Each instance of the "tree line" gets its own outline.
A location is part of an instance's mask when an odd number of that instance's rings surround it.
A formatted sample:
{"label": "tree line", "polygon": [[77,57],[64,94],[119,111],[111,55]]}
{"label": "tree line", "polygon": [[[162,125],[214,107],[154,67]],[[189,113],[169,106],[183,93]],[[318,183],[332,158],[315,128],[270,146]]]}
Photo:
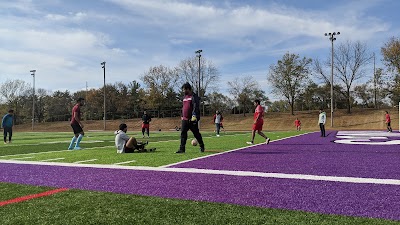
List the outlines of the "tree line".
{"label": "tree line", "polygon": [[[241,76],[235,77],[226,82],[221,81],[218,69],[210,59],[202,58],[200,66],[200,80],[198,57],[191,57],[181,60],[174,68],[161,65],[151,67],[141,75],[140,81],[134,80],[128,83],[118,82],[111,84],[106,84],[105,89],[107,119],[125,119],[141,117],[143,111],[147,110],[155,117],[172,117],[179,116],[182,96],[181,85],[186,82],[191,83],[194,89],[202,98],[202,113],[206,115],[212,114],[216,109],[226,114],[234,113],[245,115],[253,110],[252,100],[260,99],[270,112],[291,112],[307,110],[315,110],[319,108],[330,108],[331,57],[322,60],[303,57],[298,54],[287,52],[275,63],[270,65],[265,77],[272,89],[272,93],[265,93],[264,88],[260,86],[260,81],[255,79],[251,76]],[[353,107],[374,108],[393,106],[397,105],[400,100],[400,39],[393,37],[387,41],[381,49],[382,58],[385,68],[376,68],[375,72],[367,70],[371,67],[374,56],[368,49],[367,45],[359,41],[338,43],[334,50],[334,109],[346,109],[349,114]],[[50,91],[40,88],[36,90],[35,97],[30,84],[22,80],[8,80],[0,85],[0,94],[1,100],[0,109],[4,112],[9,108],[14,109],[17,123],[31,122],[32,117],[33,97],[35,101],[35,121],[40,122],[65,121],[70,119],[72,106],[78,97],[85,97],[86,105],[83,117],[89,120],[103,120],[103,104],[104,92],[103,87],[73,92],[67,91]],[[227,85],[229,94],[221,93],[219,87]],[[280,100],[272,101],[267,95],[272,94]]]}

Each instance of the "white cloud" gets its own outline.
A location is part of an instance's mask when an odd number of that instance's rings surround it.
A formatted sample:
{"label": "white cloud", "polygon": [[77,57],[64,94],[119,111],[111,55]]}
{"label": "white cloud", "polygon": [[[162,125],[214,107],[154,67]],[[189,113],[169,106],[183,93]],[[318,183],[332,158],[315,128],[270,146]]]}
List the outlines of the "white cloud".
{"label": "white cloud", "polygon": [[[82,4],[48,0],[38,1],[21,0],[2,2],[0,11],[16,10],[24,15],[10,13],[0,15],[0,58],[5,59],[0,62],[1,69],[0,82],[4,75],[24,77],[26,72],[34,68],[38,70],[38,78],[42,76],[43,87],[68,88],[79,86],[87,80],[90,86],[101,85],[102,80],[97,78],[101,72],[100,61],[107,60],[108,82],[127,80],[138,80],[141,74],[151,66],[162,64],[173,67],[181,59],[194,55],[194,49],[203,48],[205,58],[210,59],[224,71],[224,67],[233,67],[232,71],[237,70],[237,75],[246,74],[244,70],[250,71],[257,70],[256,74],[262,74],[264,66],[266,75],[271,58],[278,57],[288,51],[302,54],[329,50],[329,42],[322,33],[333,31],[342,31],[337,40],[356,39],[374,42],[378,39],[386,37],[392,26],[376,17],[363,14],[365,10],[375,6],[376,2],[369,2],[361,5],[351,2],[328,11],[323,11],[293,8],[276,4],[269,4],[259,8],[245,3],[235,4],[223,4],[219,6],[214,2],[170,0],[106,0],[85,8]],[[255,69],[235,65],[246,64],[247,60],[257,58],[264,61]],[[109,4],[109,8],[94,7],[104,3]],[[48,5],[57,6],[57,10],[47,9]],[[65,4],[69,4],[68,11],[61,10]],[[221,74],[228,77],[235,74]]]}

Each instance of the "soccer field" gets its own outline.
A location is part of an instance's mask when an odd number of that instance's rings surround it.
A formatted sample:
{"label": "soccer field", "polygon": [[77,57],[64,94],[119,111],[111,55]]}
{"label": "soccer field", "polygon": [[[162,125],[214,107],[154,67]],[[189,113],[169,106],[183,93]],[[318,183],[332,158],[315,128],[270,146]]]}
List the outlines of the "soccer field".
{"label": "soccer field", "polygon": [[[83,150],[66,151],[71,133],[16,133],[14,144],[0,146],[0,215],[2,224],[400,224],[395,220],[400,220],[398,200],[400,200],[398,174],[393,165],[396,145],[383,149],[378,147],[335,144],[338,134],[330,131],[328,138],[319,138],[317,133],[293,132],[272,132],[266,133],[273,141],[268,145],[262,144],[263,140],[257,136],[255,146],[248,146],[244,143],[250,139],[250,133],[229,132],[218,137],[213,133],[203,133],[206,145],[206,153],[200,153],[198,147],[187,145],[187,154],[174,154],[179,145],[179,132],[154,133],[149,140],[149,147],[157,147],[156,152],[125,154],[117,154],[113,144],[114,134],[105,132],[88,132],[82,143]],[[138,136],[138,133],[127,133],[132,136]],[[378,150],[383,154],[373,154]],[[388,162],[390,166],[381,163]]]}
{"label": "soccer field", "polygon": [[[155,152],[124,154],[117,154],[114,142],[114,134],[111,132],[88,132],[81,143],[82,150],[67,150],[72,134],[70,133],[47,133],[15,133],[13,144],[9,145],[0,145],[0,160],[40,161],[45,162],[97,164],[112,164],[130,166],[153,166],[151,167],[163,166],[203,156],[222,152],[247,146],[245,142],[250,140],[250,132],[229,132],[218,137],[212,132],[203,132],[203,136],[206,147],[206,152],[201,153],[198,146],[191,146],[190,141],[193,137],[190,131],[187,143],[187,149],[185,154],[173,154],[179,149],[180,139],[180,132],[158,132],[152,133],[150,138],[142,138],[141,133],[128,132],[129,136],[137,137],[139,141],[149,141],[148,148],[157,148]],[[288,137],[300,133],[296,132],[271,132],[267,133],[272,140]],[[254,143],[260,143],[264,141],[261,137],[257,136]]]}

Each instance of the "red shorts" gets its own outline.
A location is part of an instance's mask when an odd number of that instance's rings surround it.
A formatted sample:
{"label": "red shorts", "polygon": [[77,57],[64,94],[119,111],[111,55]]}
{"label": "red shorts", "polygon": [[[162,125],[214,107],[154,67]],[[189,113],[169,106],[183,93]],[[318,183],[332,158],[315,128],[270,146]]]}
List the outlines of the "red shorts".
{"label": "red shorts", "polygon": [[259,121],[257,122],[255,123],[257,124],[253,124],[252,130],[257,131],[262,131],[263,125],[263,121]]}
{"label": "red shorts", "polygon": [[142,128],[147,129],[149,129],[149,125],[151,124],[146,124],[142,123]]}

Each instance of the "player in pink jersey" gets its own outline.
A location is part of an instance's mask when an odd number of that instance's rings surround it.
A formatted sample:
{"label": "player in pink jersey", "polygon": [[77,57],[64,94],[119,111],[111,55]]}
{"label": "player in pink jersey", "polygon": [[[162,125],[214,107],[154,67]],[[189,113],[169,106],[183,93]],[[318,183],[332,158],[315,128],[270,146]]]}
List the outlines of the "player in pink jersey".
{"label": "player in pink jersey", "polygon": [[385,113],[385,124],[386,122],[388,132],[392,132],[391,123],[391,119],[389,114],[388,111],[385,111],[386,115]]}

